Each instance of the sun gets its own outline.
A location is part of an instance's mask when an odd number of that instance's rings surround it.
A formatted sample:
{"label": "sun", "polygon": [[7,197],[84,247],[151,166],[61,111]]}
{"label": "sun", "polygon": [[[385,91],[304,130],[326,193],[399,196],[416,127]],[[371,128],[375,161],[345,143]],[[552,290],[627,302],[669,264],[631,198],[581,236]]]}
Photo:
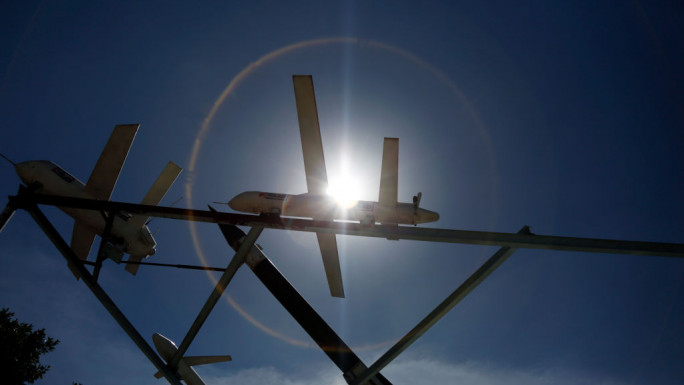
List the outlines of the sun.
{"label": "sun", "polygon": [[327,190],[327,194],[335,199],[336,202],[343,208],[349,208],[355,205],[358,200],[360,190],[358,181],[347,174],[342,174],[339,178],[331,179]]}

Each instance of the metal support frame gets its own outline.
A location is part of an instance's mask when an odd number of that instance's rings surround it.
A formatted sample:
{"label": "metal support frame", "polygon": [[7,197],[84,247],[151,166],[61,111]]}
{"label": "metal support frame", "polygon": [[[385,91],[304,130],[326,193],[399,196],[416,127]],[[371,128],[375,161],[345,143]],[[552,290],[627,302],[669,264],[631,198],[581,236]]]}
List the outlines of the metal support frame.
{"label": "metal support frame", "polygon": [[[344,373],[355,371],[365,371],[367,368],[363,362],[296,290],[258,247],[251,247],[246,264],[263,284],[339,369]],[[234,250],[238,250],[244,242],[239,242],[245,237],[245,233],[234,225],[219,225],[225,239]],[[369,377],[371,383],[378,385],[392,385],[382,374],[378,373]]]}
{"label": "metal support frame", "polygon": [[74,253],[58,232],[33,201],[28,200],[14,199],[12,204],[27,211],[67,261],[78,273],[86,285],[115,320],[141,351],[164,376],[172,385],[183,385],[175,371],[169,369],[155,352],[125,316],[85,267],[83,263]]}
{"label": "metal support frame", "polygon": [[234,256],[217,283],[180,345],[174,356],[168,363],[169,367],[175,368],[182,357],[185,353],[201,327],[218,301],[238,269],[244,262],[249,251],[262,231],[264,227],[252,227],[249,232],[245,240]]}
{"label": "metal support frame", "polygon": [[[450,295],[393,346],[374,363],[373,363],[369,369],[349,385],[358,385],[366,383],[373,376],[381,370],[427,331],[482,282],[510,256],[517,250],[516,248],[502,247],[494,254]],[[524,234],[529,233],[529,226],[524,226],[517,234]]]}
{"label": "metal support frame", "polygon": [[176,219],[222,224],[231,224],[252,227],[256,226],[268,228],[310,232],[320,232],[359,236],[450,243],[474,244],[504,247],[557,250],[684,258],[684,244],[617,240],[524,234],[431,228],[407,226],[398,226],[390,227],[378,225],[362,225],[358,223],[349,223],[288,218],[272,218],[254,215],[238,214],[133,204],[127,203],[35,194],[34,199],[36,203],[59,206],[98,210],[112,210],[117,209],[135,214]]}
{"label": "metal support frame", "polygon": [[[4,226],[17,208],[26,209],[76,272],[81,276],[88,287],[139,348],[172,385],[181,384],[175,368],[238,269],[245,261],[250,251],[258,250],[257,262],[250,263],[250,267],[255,274],[342,371],[348,383],[358,385],[366,383],[390,384],[379,372],[447,313],[495,270],[518,248],[526,248],[672,257],[684,258],[684,244],[533,235],[526,226],[515,234],[505,233],[396,226],[392,227],[288,218],[279,218],[134,204],[35,194],[25,188],[20,188],[18,196],[10,197],[10,201],[0,217],[0,228]],[[268,228],[409,240],[503,246],[495,254],[417,325],[373,364],[369,369],[296,291],[254,244],[264,227]],[[237,251],[194,321],[173,358],[165,365],[96,281],[102,264],[102,253],[116,210],[142,215],[219,224],[227,240]],[[105,211],[109,213],[96,263],[89,263],[79,259],[36,205],[41,204]],[[237,227],[228,224],[252,227],[239,245],[230,240],[226,229],[233,228],[243,234]],[[95,265],[93,276],[85,269],[84,263]]]}

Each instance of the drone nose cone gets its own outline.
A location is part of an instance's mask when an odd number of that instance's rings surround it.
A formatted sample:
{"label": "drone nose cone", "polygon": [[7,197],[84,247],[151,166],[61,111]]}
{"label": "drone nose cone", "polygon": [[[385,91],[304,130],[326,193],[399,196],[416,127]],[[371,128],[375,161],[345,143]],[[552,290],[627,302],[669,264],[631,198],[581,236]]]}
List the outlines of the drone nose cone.
{"label": "drone nose cone", "polygon": [[418,222],[419,223],[426,223],[438,221],[440,217],[438,213],[429,210],[421,209],[420,210]]}
{"label": "drone nose cone", "polygon": [[162,358],[167,362],[171,359],[175,353],[177,349],[176,345],[170,340],[159,333],[155,333],[152,337],[155,347],[159,353]]}
{"label": "drone nose cone", "polygon": [[239,200],[237,196],[236,196],[227,203],[227,204],[232,210],[240,211],[235,207],[239,205]]}
{"label": "drone nose cone", "polygon": [[228,204],[229,207],[236,211],[246,211],[249,204],[250,198],[253,194],[250,192],[244,192],[239,194],[229,201]]}
{"label": "drone nose cone", "polygon": [[24,162],[15,164],[15,170],[20,179],[26,184],[31,184],[34,180],[34,175],[35,163],[31,161],[27,161],[29,162]]}

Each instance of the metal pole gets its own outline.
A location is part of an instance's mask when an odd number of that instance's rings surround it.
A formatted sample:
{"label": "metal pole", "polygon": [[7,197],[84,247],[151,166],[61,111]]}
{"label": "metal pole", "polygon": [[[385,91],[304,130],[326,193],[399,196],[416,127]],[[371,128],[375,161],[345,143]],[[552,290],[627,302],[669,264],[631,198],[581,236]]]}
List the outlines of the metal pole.
{"label": "metal pole", "polygon": [[[515,252],[516,248],[503,247],[493,255],[475,272],[465,281],[450,295],[384,354],[374,363],[370,367],[365,373],[353,381],[350,385],[358,385],[363,384],[381,370],[427,331],[482,282],[510,256]],[[529,227],[525,226],[517,234],[522,234],[529,233]]]}
{"label": "metal pole", "polygon": [[168,364],[170,367],[175,368],[182,357],[185,353],[201,327],[218,301],[238,269],[244,262],[247,254],[264,228],[262,227],[252,227],[241,246],[236,253],[220,278],[215,287],[196,318],[172,359]]}
{"label": "metal pole", "polygon": [[519,248],[545,249],[620,254],[658,256],[684,258],[684,244],[567,237],[478,231],[458,230],[404,226],[389,227],[378,225],[362,225],[358,223],[347,223],[286,218],[270,218],[261,216],[144,205],[35,194],[36,203],[99,210],[111,210],[118,209],[132,213],[166,218],[235,225],[312,232],[319,232],[382,238],[416,240],[420,241],[484,245]]}
{"label": "metal pole", "polygon": [[68,262],[80,275],[83,281],[105,308],[144,354],[172,385],[182,385],[179,378],[176,373],[168,368],[125,316],[118,308],[113,301],[99,285],[93,277],[84,266],[81,260],[75,255],[71,249],[45,216],[35,204],[28,202],[24,202],[20,207],[28,211],[36,222]]}

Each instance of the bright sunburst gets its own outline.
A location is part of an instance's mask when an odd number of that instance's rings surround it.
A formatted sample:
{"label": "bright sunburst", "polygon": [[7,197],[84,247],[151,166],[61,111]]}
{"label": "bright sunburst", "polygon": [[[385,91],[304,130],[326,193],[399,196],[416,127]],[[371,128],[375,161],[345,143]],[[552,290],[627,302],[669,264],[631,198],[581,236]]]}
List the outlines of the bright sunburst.
{"label": "bright sunburst", "polygon": [[331,179],[327,191],[328,195],[332,196],[341,207],[348,208],[354,206],[358,199],[360,190],[358,182],[347,174],[345,173],[339,178]]}

